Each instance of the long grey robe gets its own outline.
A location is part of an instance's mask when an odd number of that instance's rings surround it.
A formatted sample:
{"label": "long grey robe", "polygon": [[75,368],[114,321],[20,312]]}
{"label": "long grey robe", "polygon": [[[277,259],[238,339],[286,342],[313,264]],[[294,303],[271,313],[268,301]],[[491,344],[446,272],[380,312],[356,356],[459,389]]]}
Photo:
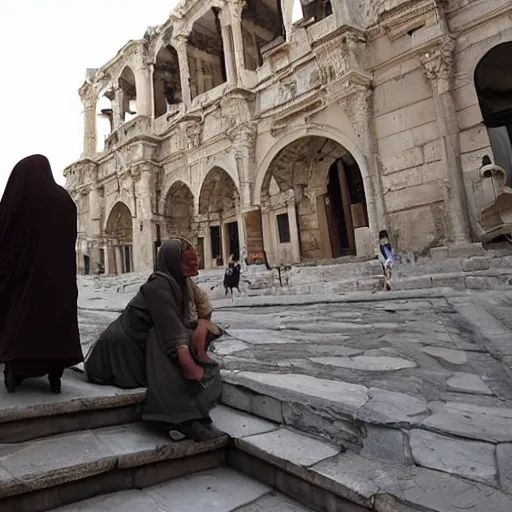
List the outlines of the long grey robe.
{"label": "long grey robe", "polygon": [[[201,383],[185,380],[177,359],[177,347],[188,344],[194,357],[191,341],[194,325],[188,322],[189,303],[183,307],[183,293],[172,277],[162,272],[155,272],[142,287],[117,320],[108,327],[95,343],[86,358],[85,371],[89,382],[112,385],[122,388],[147,387],[147,394],[143,410],[143,419],[173,424],[205,418],[220,398],[222,387],[220,372],[217,364],[198,363],[205,369],[205,375]],[[207,298],[191,280],[187,280],[188,296],[196,307],[199,318],[208,318],[212,311]]]}

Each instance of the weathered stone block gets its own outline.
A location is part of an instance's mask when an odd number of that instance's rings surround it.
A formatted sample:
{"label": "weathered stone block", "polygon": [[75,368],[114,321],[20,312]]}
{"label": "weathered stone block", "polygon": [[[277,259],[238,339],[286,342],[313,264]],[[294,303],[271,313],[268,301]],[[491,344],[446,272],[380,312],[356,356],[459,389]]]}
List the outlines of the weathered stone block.
{"label": "weathered stone block", "polygon": [[[437,181],[408,188],[406,193],[399,191],[390,192],[385,195],[385,200],[388,207],[388,211],[393,212],[404,210],[440,201],[443,199],[442,185]],[[422,228],[415,228],[420,230]]]}
{"label": "weathered stone block", "polygon": [[484,270],[488,270],[490,266],[489,259],[486,257],[474,257],[462,260],[462,270],[465,272],[471,272]]}
{"label": "weathered stone block", "polygon": [[238,387],[224,382],[222,391],[221,402],[225,405],[247,412],[252,412],[251,408],[252,402],[252,397],[249,393],[244,391]]}
{"label": "weathered stone block", "polygon": [[252,411],[255,415],[277,423],[283,423],[283,406],[282,402],[274,398],[267,396],[259,395],[255,395],[252,399]]}
{"label": "weathered stone block", "polygon": [[499,279],[495,277],[471,276],[465,278],[466,287],[469,289],[491,289],[499,287],[501,283]]}
{"label": "weathered stone block", "polygon": [[448,247],[444,246],[440,246],[442,247],[435,247],[430,250],[430,253],[432,260],[437,261],[441,261],[447,259],[448,259]]}
{"label": "weathered stone block", "polygon": [[461,153],[469,153],[489,146],[490,142],[486,127],[482,124],[475,127],[466,130],[461,132],[460,135]]}
{"label": "weathered stone block", "polygon": [[409,463],[406,451],[406,440],[404,434],[401,430],[381,427],[375,427],[369,425],[366,429],[366,436],[363,441],[363,448],[359,454],[369,459],[376,459],[388,462],[400,464],[405,464]]}

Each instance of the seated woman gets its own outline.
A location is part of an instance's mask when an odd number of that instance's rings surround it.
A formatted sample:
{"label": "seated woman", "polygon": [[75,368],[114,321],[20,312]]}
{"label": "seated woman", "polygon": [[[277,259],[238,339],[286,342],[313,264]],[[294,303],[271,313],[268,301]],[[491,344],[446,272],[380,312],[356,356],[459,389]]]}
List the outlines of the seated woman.
{"label": "seated woman", "polygon": [[198,262],[197,253],[189,241],[179,238],[167,242],[158,250],[157,269],[127,306],[119,318],[106,329],[92,347],[85,359],[85,372],[90,382],[126,388],[147,387],[147,394],[143,409],[143,419],[163,424],[173,438],[176,432],[197,441],[211,440],[223,434],[212,425],[209,413],[221,396],[222,383],[218,364],[207,356],[208,344],[221,335],[221,330],[210,322],[212,307],[208,298],[189,277],[198,275]]}

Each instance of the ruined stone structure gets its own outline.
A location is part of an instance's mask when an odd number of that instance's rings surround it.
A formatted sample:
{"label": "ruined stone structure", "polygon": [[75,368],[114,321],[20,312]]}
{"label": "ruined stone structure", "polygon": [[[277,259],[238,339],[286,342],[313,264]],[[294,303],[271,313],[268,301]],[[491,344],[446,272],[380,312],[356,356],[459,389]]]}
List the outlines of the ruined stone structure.
{"label": "ruined stone structure", "polygon": [[118,273],[151,269],[159,243],[172,235],[182,235],[196,242],[204,268],[223,265],[232,252],[253,262],[263,262],[263,250],[273,265],[338,257],[344,255],[373,256],[379,229],[387,228],[399,251],[425,252],[437,246],[462,247],[512,231],[512,162],[512,3],[508,0],[301,0],[303,19],[293,22],[293,0],[183,0],[162,26],[149,28],[142,39],[128,42],[102,69],[89,70],[80,94],[84,107],[84,150],[81,159],[65,169],[67,186],[79,209],[78,265],[81,272]]}

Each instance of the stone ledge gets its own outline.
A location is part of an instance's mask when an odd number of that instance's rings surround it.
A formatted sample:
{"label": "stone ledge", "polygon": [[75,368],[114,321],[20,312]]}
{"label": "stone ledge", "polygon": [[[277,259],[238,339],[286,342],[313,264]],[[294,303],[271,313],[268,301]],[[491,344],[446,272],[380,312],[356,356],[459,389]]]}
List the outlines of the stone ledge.
{"label": "stone ledge", "polygon": [[142,424],[132,424],[124,426],[77,432],[43,439],[28,443],[0,445],[0,499],[15,496],[57,486],[115,470],[133,468],[159,462],[180,459],[225,448],[228,441],[227,436],[208,443],[195,443],[191,441],[173,442],[166,433],[157,432]]}

